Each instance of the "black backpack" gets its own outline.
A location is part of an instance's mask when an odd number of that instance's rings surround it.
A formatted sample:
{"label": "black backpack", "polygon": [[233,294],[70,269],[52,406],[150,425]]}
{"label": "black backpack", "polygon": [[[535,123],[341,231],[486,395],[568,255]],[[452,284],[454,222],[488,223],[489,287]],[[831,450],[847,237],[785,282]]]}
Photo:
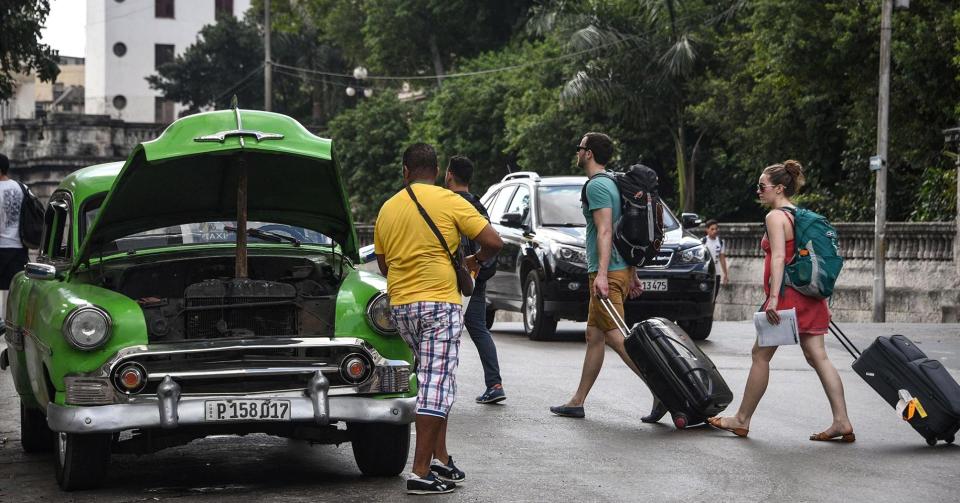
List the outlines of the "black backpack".
{"label": "black backpack", "polygon": [[19,226],[19,233],[21,241],[24,247],[32,249],[40,249],[44,223],[44,206],[37,196],[32,193],[23,183],[17,182],[20,186],[23,193],[20,211]]}
{"label": "black backpack", "polygon": [[617,185],[621,201],[621,217],[614,225],[613,243],[617,250],[627,263],[633,266],[641,267],[657,255],[664,239],[662,202],[657,191],[658,179],[655,170],[640,164],[635,164],[622,173],[601,172],[589,179],[584,185],[581,195],[582,204],[587,205],[586,189],[588,183],[598,176],[604,176],[613,179]]}
{"label": "black backpack", "polygon": [[[486,261],[480,263],[480,268],[475,279],[477,281],[486,281],[496,274],[496,255]],[[455,192],[472,204],[483,217],[485,217],[489,223],[490,219],[486,209],[476,196],[468,192]],[[465,236],[461,235],[461,241],[460,246],[466,256],[472,255],[478,252],[480,248],[479,244]]]}

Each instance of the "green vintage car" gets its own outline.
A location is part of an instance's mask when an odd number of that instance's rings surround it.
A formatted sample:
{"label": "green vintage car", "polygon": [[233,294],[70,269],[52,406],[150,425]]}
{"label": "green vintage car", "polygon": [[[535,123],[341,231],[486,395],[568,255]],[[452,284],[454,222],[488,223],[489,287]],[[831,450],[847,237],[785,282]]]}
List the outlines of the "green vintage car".
{"label": "green vintage car", "polygon": [[367,475],[395,475],[403,469],[408,455],[411,422],[415,416],[416,384],[412,354],[391,323],[385,278],[358,270],[358,243],[332,142],[312,135],[296,121],[280,114],[235,109],[194,115],[174,122],[155,140],[137,145],[125,163],[102,164],[76,171],[63,180],[47,204],[43,243],[36,263],[30,263],[11,285],[5,318],[7,348],[0,357],[0,366],[10,368],[21,405],[22,447],[27,451],[54,450],[58,483],[66,490],[95,487],[104,481],[111,453],[148,453],[210,435],[262,433],[322,443],[351,442],[357,465]]}

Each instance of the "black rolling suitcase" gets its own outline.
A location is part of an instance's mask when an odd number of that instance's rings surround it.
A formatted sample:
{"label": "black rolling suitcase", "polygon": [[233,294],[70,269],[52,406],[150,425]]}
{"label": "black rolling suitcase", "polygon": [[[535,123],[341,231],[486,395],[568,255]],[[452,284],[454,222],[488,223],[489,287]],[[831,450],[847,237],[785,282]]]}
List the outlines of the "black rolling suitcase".
{"label": "black rolling suitcase", "polygon": [[879,336],[862,354],[832,320],[830,329],[855,359],[852,367],[882,398],[895,408],[900,404],[903,409],[902,416],[931,446],[942,440],[952,444],[960,427],[960,386],[939,361],[927,357],[919,348],[903,335]]}
{"label": "black rolling suitcase", "polygon": [[617,324],[625,338],[625,349],[639,369],[652,393],[663,403],[670,412],[675,426],[679,429],[705,422],[706,419],[722,412],[733,399],[732,393],[710,358],[699,349],[684,331],[671,321],[661,318],[651,318],[636,324],[630,329],[616,311],[608,299],[601,299],[601,303]]}

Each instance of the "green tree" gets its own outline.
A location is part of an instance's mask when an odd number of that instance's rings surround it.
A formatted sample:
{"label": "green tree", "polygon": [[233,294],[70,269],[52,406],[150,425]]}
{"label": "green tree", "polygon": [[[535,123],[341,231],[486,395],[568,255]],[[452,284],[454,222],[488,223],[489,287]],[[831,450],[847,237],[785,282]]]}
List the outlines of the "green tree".
{"label": "green tree", "polygon": [[0,102],[9,98],[14,94],[15,74],[22,72],[35,72],[42,82],[53,81],[59,73],[57,52],[47,45],[40,43],[40,31],[44,24],[49,13],[49,0],[0,1]]}
{"label": "green tree", "polygon": [[237,95],[241,108],[263,108],[263,79],[260,71],[263,61],[263,42],[260,30],[252,20],[223,16],[216,23],[204,26],[201,30],[197,40],[172,62],[160,66],[155,74],[146,78],[152,88],[162,91],[166,97],[186,105],[192,113],[207,107],[214,106],[222,108],[228,103],[232,95]]}
{"label": "green tree", "polygon": [[329,136],[334,139],[334,152],[340,163],[355,219],[360,222],[373,222],[383,202],[402,187],[402,152],[406,148],[410,134],[410,123],[416,120],[419,109],[415,104],[400,102],[393,93],[381,93],[338,115],[329,125]]}
{"label": "green tree", "polygon": [[[808,186],[804,202],[836,220],[873,220],[873,176],[867,168],[868,157],[875,153],[880,3],[843,0],[819,2],[794,2],[787,0],[763,0],[749,3],[736,26],[720,43],[717,56],[726,63],[700,82],[704,97],[694,110],[695,117],[715,134],[711,153],[717,173],[734,173],[737,179],[755,180],[764,166],[790,158],[799,159],[807,169]],[[960,100],[957,66],[951,63],[952,54],[942,48],[957,45],[956,3],[945,0],[915,0],[908,11],[899,11],[894,14],[892,51],[888,220],[951,219],[956,207],[946,203],[952,191],[944,178],[951,161],[941,154],[943,140],[940,130],[956,123],[954,111]],[[712,200],[709,206],[726,218],[759,218],[759,207],[732,208],[723,200]],[[745,200],[753,197],[748,187],[737,195],[721,188],[723,199]]]}

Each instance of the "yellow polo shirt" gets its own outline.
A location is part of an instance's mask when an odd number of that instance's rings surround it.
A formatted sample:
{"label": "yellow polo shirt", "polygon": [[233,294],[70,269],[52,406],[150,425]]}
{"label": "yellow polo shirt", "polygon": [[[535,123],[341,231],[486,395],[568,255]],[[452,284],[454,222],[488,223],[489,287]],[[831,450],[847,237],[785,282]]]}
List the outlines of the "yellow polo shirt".
{"label": "yellow polo shirt", "polygon": [[[418,302],[441,302],[461,304],[461,295],[457,287],[456,276],[449,257],[404,188],[388,200],[382,207],[377,218],[374,231],[375,254],[384,255],[388,267],[387,282],[391,305],[397,306]],[[458,194],[441,187],[415,182],[411,187],[419,201],[445,239],[451,252],[456,253],[462,234],[473,240],[489,223],[471,204]]]}

